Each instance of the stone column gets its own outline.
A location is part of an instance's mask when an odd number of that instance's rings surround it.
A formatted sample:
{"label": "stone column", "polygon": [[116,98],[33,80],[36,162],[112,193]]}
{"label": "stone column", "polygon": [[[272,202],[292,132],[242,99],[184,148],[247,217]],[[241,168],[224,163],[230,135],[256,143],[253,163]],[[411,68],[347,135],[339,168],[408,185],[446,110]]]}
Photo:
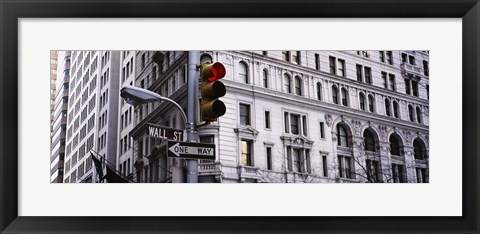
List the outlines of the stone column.
{"label": "stone column", "polygon": [[392,164],[390,154],[390,142],[379,141],[379,145],[380,163],[380,170],[382,178],[383,183],[393,183],[393,175],[391,165]]}
{"label": "stone column", "polygon": [[352,136],[353,145],[352,143],[353,148],[352,153],[352,158],[355,176],[356,179],[362,182],[367,182],[367,176],[366,157],[364,149],[364,138],[362,137],[356,136]]}
{"label": "stone column", "polygon": [[412,146],[404,146],[405,167],[406,171],[406,181],[409,183],[416,183],[417,181],[416,173],[414,153],[414,150]]}

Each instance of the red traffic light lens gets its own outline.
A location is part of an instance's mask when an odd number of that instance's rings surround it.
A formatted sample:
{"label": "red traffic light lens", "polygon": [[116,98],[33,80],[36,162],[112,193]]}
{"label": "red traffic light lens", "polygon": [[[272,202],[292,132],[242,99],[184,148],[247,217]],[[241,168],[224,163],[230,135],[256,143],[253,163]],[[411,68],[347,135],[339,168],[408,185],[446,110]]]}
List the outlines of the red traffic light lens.
{"label": "red traffic light lens", "polygon": [[226,72],[226,70],[222,63],[216,62],[212,65],[211,70],[212,76],[208,78],[208,81],[212,82],[222,78],[225,76]]}

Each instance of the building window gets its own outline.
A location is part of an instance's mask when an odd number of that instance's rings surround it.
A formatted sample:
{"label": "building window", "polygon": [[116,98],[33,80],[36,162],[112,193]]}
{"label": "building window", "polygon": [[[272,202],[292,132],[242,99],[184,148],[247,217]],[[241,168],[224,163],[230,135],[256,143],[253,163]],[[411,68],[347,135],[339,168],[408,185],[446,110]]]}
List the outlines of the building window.
{"label": "building window", "polygon": [[243,166],[253,166],[252,145],[252,141],[242,140],[241,143],[241,162]]}
{"label": "building window", "polygon": [[417,138],[418,139],[415,139],[413,144],[414,150],[414,157],[415,159],[424,160],[425,158],[424,152],[421,141]]}
{"label": "building window", "polygon": [[426,168],[416,168],[417,183],[428,183],[427,173],[426,172]]}
{"label": "building window", "polygon": [[386,51],[386,59],[388,64],[393,65],[392,52],[393,51]]}
{"label": "building window", "polygon": [[418,123],[422,123],[422,113],[420,107],[417,106],[416,109],[417,121]]}
{"label": "building window", "polygon": [[386,72],[381,72],[381,75],[383,83],[383,87],[386,89],[388,89],[387,74]]}
{"label": "building window", "polygon": [[405,79],[405,88],[406,94],[410,95],[411,94],[410,81],[409,79]]}
{"label": "building window", "polygon": [[397,164],[392,164],[392,178],[394,183],[404,183],[404,169],[403,165]]}
{"label": "building window", "polygon": [[270,147],[266,147],[266,160],[267,170],[272,170],[273,168],[272,150],[272,148]]}
{"label": "building window", "polygon": [[362,82],[363,82],[363,72],[362,65],[357,64],[356,67],[356,69],[357,81]]}
{"label": "building window", "polygon": [[401,55],[401,63],[403,64],[407,62],[407,54],[403,53]]}
{"label": "building window", "polygon": [[361,93],[359,94],[360,108],[361,110],[365,111],[365,97],[363,93]]}
{"label": "building window", "polygon": [[290,54],[290,51],[282,51],[283,59],[285,61],[290,62],[290,56],[291,58]]}
{"label": "building window", "polygon": [[307,128],[308,130],[307,125],[307,116],[303,115],[305,116],[302,116],[302,121],[303,135],[306,136],[308,135]]}
{"label": "building window", "polygon": [[284,118],[285,126],[284,124],[285,129],[285,133],[289,133],[289,114],[290,113],[286,112],[284,114]]}
{"label": "building window", "polygon": [[375,160],[366,159],[367,175],[367,180],[372,183],[376,183],[380,182],[379,167],[379,162]]}
{"label": "building window", "polygon": [[415,57],[411,55],[409,57],[409,64],[413,65],[417,64],[415,62]]}
{"label": "building window", "polygon": [[152,70],[152,79],[155,81],[157,78],[157,68],[155,65]]}
{"label": "building window", "polygon": [[293,157],[293,171],[298,172],[302,172],[302,166],[301,153],[300,149],[294,149],[296,148],[292,149]]}
{"label": "building window", "polygon": [[340,59],[338,59],[338,64],[339,76],[344,77],[345,77],[345,61]]}
{"label": "building window", "polygon": [[316,54],[315,52],[315,66],[316,70],[320,70],[320,59],[319,54]]}
{"label": "building window", "polygon": [[269,55],[268,54],[268,51],[262,51],[262,55],[265,56]]}
{"label": "building window", "polygon": [[264,88],[268,88],[268,72],[265,68],[263,71],[263,84]]}
{"label": "building window", "polygon": [[349,142],[346,128],[340,124],[338,124],[337,127],[337,145],[339,146],[346,147],[350,147],[350,146]]}
{"label": "building window", "polygon": [[240,125],[242,125],[246,126],[250,125],[250,105],[246,104],[241,104],[239,105],[240,113]]}
{"label": "building window", "polygon": [[393,114],[395,118],[399,118],[398,109],[398,103],[395,101],[392,102],[393,110]]}
{"label": "building window", "polygon": [[295,114],[291,114],[290,117],[290,130],[292,134],[298,135],[300,131],[299,130],[300,124],[299,126],[300,116]]}
{"label": "building window", "polygon": [[211,63],[213,62],[213,58],[208,54],[202,54],[201,58],[200,59],[200,63]]}
{"label": "building window", "polygon": [[324,177],[328,177],[328,170],[327,157],[326,155],[322,155],[322,163],[323,175]]}
{"label": "building window", "polygon": [[295,79],[295,94],[299,96],[302,96],[302,82],[300,77],[296,76]]}
{"label": "building window", "polygon": [[371,68],[370,67],[366,67],[364,68],[365,74],[365,82],[368,84],[372,84]]}
{"label": "building window", "polygon": [[339,155],[338,156],[339,174],[341,178],[345,178],[349,179],[353,178],[352,171],[353,167],[351,157],[347,156]]}
{"label": "building window", "polygon": [[392,134],[389,139],[390,145],[390,154],[393,155],[400,156],[400,148],[399,143],[397,137],[396,137]]}
{"label": "building window", "polygon": [[342,105],[344,106],[348,106],[348,92],[346,88],[342,88]]}
{"label": "building window", "polygon": [[418,83],[417,81],[413,81],[412,79],[412,91],[413,95],[417,97],[419,96],[418,89]]}
{"label": "building window", "polygon": [[285,112],[284,114],[285,128],[285,133],[289,133],[293,134],[298,135],[301,133],[306,136],[307,134],[307,116],[298,114],[288,113],[290,112]]}
{"label": "building window", "polygon": [[320,137],[321,139],[325,139],[325,129],[324,125],[325,126],[324,122],[320,122]]}
{"label": "building window", "polygon": [[428,61],[423,60],[425,61],[423,61],[423,66],[424,74],[425,76],[429,76],[429,68]]}
{"label": "building window", "polygon": [[390,89],[394,91],[396,90],[395,79],[395,75],[391,74],[389,74],[389,79]]}
{"label": "building window", "polygon": [[321,101],[322,99],[322,94],[321,92],[322,86],[320,82],[317,82],[316,89],[317,87],[317,99]]}
{"label": "building window", "polygon": [[379,55],[380,61],[384,63],[385,61],[385,56],[384,51],[379,51]]}
{"label": "building window", "polygon": [[265,128],[270,129],[270,111],[265,111]]}
{"label": "building window", "polygon": [[145,53],[143,53],[141,57],[141,66],[143,70],[145,67]]}
{"label": "building window", "polygon": [[427,173],[427,169],[425,168],[416,168],[417,174],[417,183],[428,183]]}
{"label": "building window", "polygon": [[291,149],[293,149],[289,146],[288,145],[286,150],[287,152],[287,167],[288,171],[292,171],[292,154]]}
{"label": "building window", "polygon": [[338,97],[338,90],[336,86],[332,86],[332,99],[334,104],[339,104]]}
{"label": "building window", "polygon": [[412,106],[410,105],[408,106],[409,114],[409,118],[411,122],[414,122],[414,110]]}
{"label": "building window", "polygon": [[368,129],[366,130],[365,130],[363,135],[364,139],[365,151],[369,151],[374,152],[376,151],[375,142],[375,140],[373,135]]}
{"label": "building window", "polygon": [[291,79],[289,75],[288,74],[284,74],[284,91],[288,93],[291,93]]}
{"label": "building window", "polygon": [[249,83],[247,70],[247,66],[244,62],[240,62],[239,65],[239,81],[242,83],[248,84]]}
{"label": "building window", "polygon": [[429,85],[426,85],[427,99],[428,101],[429,97]]}
{"label": "building window", "polygon": [[331,56],[330,55],[329,60],[330,73],[336,75],[336,58]]}
{"label": "building window", "polygon": [[293,62],[297,63],[299,66],[301,63],[301,53],[300,51],[296,51],[295,55],[293,55]]}
{"label": "building window", "polygon": [[374,99],[372,95],[368,95],[369,109],[369,111],[373,113],[374,111]]}
{"label": "building window", "polygon": [[390,109],[390,101],[387,99],[385,99],[385,112],[387,116],[391,116]]}

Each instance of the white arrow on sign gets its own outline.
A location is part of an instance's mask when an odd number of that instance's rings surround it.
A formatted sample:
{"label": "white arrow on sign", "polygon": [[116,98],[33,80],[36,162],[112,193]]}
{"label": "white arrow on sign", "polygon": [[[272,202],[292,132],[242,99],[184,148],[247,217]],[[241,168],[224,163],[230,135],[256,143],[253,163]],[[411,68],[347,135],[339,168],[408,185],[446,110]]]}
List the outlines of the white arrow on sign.
{"label": "white arrow on sign", "polygon": [[213,148],[203,147],[185,146],[181,146],[180,143],[177,143],[172,146],[168,149],[176,156],[178,157],[181,155],[179,154],[192,155],[199,155],[214,156]]}

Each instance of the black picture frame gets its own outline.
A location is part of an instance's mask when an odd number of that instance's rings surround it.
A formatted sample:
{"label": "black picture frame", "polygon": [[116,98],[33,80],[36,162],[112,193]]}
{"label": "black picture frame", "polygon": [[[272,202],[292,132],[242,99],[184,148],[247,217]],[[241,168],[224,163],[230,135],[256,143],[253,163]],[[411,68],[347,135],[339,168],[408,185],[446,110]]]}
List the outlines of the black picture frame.
{"label": "black picture frame", "polygon": [[[396,232],[423,233],[427,232],[464,233],[479,233],[479,164],[478,155],[479,83],[480,5],[478,0],[417,0],[413,1],[395,0],[271,0],[249,1],[225,0],[147,0],[143,1],[125,0],[121,1],[57,0],[0,0],[1,34],[0,128],[0,233],[96,233],[235,233],[322,233],[335,232],[392,233]],[[17,19],[22,18],[48,18],[62,17],[71,18],[81,17],[96,18],[151,17],[253,17],[257,18],[304,17],[314,18],[321,17],[349,18],[358,17],[378,18],[382,17],[409,18],[462,18],[462,49],[463,129],[462,133],[463,179],[463,215],[459,217],[30,217],[18,216],[18,165],[17,161],[18,147],[18,53],[18,28]]]}

